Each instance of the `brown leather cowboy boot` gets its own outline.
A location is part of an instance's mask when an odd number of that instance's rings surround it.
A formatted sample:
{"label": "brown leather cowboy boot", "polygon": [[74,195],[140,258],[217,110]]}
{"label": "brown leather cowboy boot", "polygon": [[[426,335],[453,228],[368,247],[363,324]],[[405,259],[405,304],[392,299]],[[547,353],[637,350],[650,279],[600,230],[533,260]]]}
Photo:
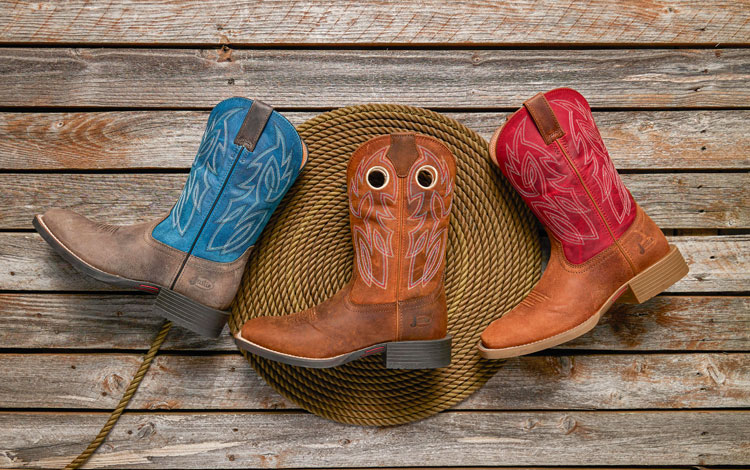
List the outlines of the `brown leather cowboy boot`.
{"label": "brown leather cowboy boot", "polygon": [[382,354],[386,368],[396,369],[420,369],[444,367],[450,364],[451,337],[447,335],[447,315],[443,279],[448,225],[454,187],[455,163],[452,154],[442,143],[428,136],[411,134],[392,134],[371,139],[354,152],[347,170],[351,230],[355,253],[355,262],[350,282],[333,297],[314,307],[292,315],[257,317],[246,322],[236,337],[238,347],[263,357],[292,365],[320,368],[337,366],[371,354]]}
{"label": "brown leather cowboy boot", "polygon": [[45,241],[78,270],[96,279],[119,287],[142,290],[156,295],[153,312],[197,333],[216,338],[227,321],[227,309],[236,294],[244,268],[254,244],[274,210],[297,177],[307,158],[307,150],[298,133],[288,120],[261,101],[236,97],[222,101],[211,112],[199,149],[181,196],[168,214],[140,224],[121,226],[98,223],[67,209],[52,209],[34,218],[34,226]]}
{"label": "brown leather cowboy boot", "polygon": [[492,158],[545,227],[550,239],[551,251],[549,262],[539,282],[522,302],[507,314],[491,323],[481,336],[480,355],[490,359],[507,358],[535,352],[564,343],[591,330],[614,302],[642,303],[669,287],[687,274],[688,268],[678,249],[668,244],[662,232],[635,202],[614,168],[594,121],[587,101],[575,90],[562,88],[532,97],[496,131],[489,146]]}

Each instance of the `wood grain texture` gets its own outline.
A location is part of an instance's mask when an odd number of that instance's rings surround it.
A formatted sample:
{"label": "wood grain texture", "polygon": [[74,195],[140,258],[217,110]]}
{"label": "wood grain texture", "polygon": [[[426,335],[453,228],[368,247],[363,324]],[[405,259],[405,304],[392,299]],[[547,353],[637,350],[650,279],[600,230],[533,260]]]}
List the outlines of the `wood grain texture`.
{"label": "wood grain texture", "polygon": [[[177,200],[187,178],[186,174],[0,174],[0,229],[31,229],[33,217],[55,206],[74,210],[97,221],[115,224],[128,224],[140,222],[166,214]],[[622,179],[638,203],[661,228],[711,229],[716,228],[750,228],[750,193],[745,189],[750,180],[750,173],[733,173],[625,174]]]}
{"label": "wood grain texture", "polygon": [[[150,313],[154,297],[146,295],[110,294],[21,294],[0,294],[0,348],[42,349],[47,348],[76,349],[138,349],[145,350],[158,330],[162,320]],[[558,347],[567,350],[642,351],[750,351],[750,299],[745,297],[675,296],[660,296],[640,305],[616,304],[602,319],[599,325],[590,333]],[[218,340],[205,339],[182,328],[172,328],[161,350],[237,351],[227,329]]]}
{"label": "wood grain texture", "polygon": [[0,10],[0,42],[12,43],[201,44],[483,44],[487,45],[552,43],[573,44],[715,44],[747,42],[750,32],[746,18],[748,4],[744,1],[723,1],[700,3],[682,0],[653,3],[631,0],[619,2],[615,9],[605,0],[589,0],[571,3],[524,0],[507,4],[474,0],[461,2],[459,6],[435,0],[421,2],[330,0],[320,2],[275,0],[262,2],[249,0],[226,3],[194,0],[139,2],[108,1],[91,3],[81,0],[61,2],[33,2],[26,0],[3,4]]}
{"label": "wood grain texture", "polygon": [[[82,275],[53,251],[36,233],[0,233],[0,290],[88,291],[115,290],[111,286]],[[750,235],[733,235],[729,236],[684,236],[668,237],[669,241],[679,247],[691,269],[687,276],[670,288],[668,292],[687,292],[691,293],[712,292],[750,292]]]}
{"label": "wood grain texture", "polygon": [[[88,468],[192,468],[301,467],[401,466],[578,465],[584,457],[587,465],[750,465],[750,427],[746,426],[750,413],[740,411],[602,412],[520,412],[447,412],[409,425],[386,428],[359,427],[334,423],[312,415],[296,413],[125,413],[108,439],[105,448],[87,463]],[[9,468],[60,468],[79,452],[89,437],[95,433],[106,417],[101,413],[5,413],[0,413],[0,464]]]}
{"label": "wood grain texture", "polygon": [[[173,169],[190,167],[200,142],[208,115],[208,111],[115,111],[109,112],[35,113],[0,113],[0,170],[142,169],[147,168]],[[594,116],[616,167],[621,170],[640,169],[653,170],[676,169],[750,169],[750,136],[747,131],[750,111],[675,111],[594,112]],[[508,113],[487,112],[465,113],[447,112],[448,116],[458,120],[489,140],[496,127],[502,123]],[[287,116],[296,126],[318,114],[309,112],[285,112]]]}
{"label": "wood grain texture", "polygon": [[211,107],[222,99],[238,95],[259,98],[279,108],[309,108],[320,109],[373,102],[387,102],[437,108],[515,108],[539,91],[565,85],[578,89],[594,107],[660,108],[673,107],[743,107],[750,101],[750,89],[745,85],[750,76],[750,49],[691,49],[509,50],[255,50],[175,49],[5,48],[0,50],[0,100],[4,106],[117,107]]}
{"label": "wood grain texture", "polygon": [[[658,409],[750,407],[750,354],[724,354],[636,355],[613,355],[539,356],[517,358],[505,362],[499,372],[480,390],[456,408],[464,410]],[[54,408],[105,409],[114,408],[140,364],[141,358],[133,354],[56,354],[0,354],[0,366],[4,379],[0,383],[0,408]],[[157,356],[128,409],[251,410],[296,409],[296,405],[274,392],[249,366],[239,353],[205,356]]]}

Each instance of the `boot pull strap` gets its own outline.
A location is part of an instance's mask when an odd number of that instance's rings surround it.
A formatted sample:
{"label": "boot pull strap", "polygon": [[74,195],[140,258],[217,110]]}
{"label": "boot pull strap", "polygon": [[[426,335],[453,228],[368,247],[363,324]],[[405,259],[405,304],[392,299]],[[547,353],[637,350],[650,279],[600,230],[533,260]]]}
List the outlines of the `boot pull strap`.
{"label": "boot pull strap", "polygon": [[398,177],[402,178],[408,176],[409,170],[417,159],[419,155],[415,139],[415,134],[411,133],[394,133],[390,135],[390,146],[388,150],[387,155],[393,165]]}
{"label": "boot pull strap", "polygon": [[559,138],[563,137],[565,133],[562,129],[544,94],[540,92],[535,96],[524,102],[524,106],[530,114],[546,145],[549,145]]}
{"label": "boot pull strap", "polygon": [[262,133],[273,110],[271,106],[259,100],[254,100],[234,140],[234,144],[244,146],[249,152],[253,151]]}

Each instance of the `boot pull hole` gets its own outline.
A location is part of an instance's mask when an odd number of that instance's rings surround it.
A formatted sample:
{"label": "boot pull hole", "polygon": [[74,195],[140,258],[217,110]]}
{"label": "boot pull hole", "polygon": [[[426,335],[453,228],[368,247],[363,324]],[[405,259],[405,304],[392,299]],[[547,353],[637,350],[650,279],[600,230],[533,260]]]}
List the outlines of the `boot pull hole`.
{"label": "boot pull hole", "polygon": [[378,190],[384,188],[388,184],[389,180],[389,176],[388,171],[384,168],[380,166],[376,166],[368,170],[366,178],[368,185],[373,189]]}
{"label": "boot pull hole", "polygon": [[434,187],[437,182],[437,172],[434,167],[429,165],[425,165],[418,169],[416,176],[416,181],[419,186],[423,189],[430,189]]}

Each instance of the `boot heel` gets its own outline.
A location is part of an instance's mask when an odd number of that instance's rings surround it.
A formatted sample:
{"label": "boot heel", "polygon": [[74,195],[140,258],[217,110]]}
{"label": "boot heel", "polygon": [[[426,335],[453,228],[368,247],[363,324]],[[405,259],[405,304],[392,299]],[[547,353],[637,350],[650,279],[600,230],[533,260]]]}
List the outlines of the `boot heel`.
{"label": "boot heel", "polygon": [[196,302],[183,295],[163,287],[157,295],[154,307],[155,313],[169,320],[198,334],[212,338],[217,338],[220,334],[228,319],[228,313],[224,311],[213,309]]}
{"label": "boot heel", "polygon": [[670,245],[670,249],[667,255],[628,282],[628,288],[617,301],[619,303],[642,303],[667,289],[681,279],[688,273],[689,269],[682,255],[677,247]]}
{"label": "boot heel", "polygon": [[446,336],[445,338],[437,340],[405,341],[387,343],[385,352],[383,354],[383,361],[387,369],[431,369],[444,367],[448,367],[451,363],[451,336]]}

